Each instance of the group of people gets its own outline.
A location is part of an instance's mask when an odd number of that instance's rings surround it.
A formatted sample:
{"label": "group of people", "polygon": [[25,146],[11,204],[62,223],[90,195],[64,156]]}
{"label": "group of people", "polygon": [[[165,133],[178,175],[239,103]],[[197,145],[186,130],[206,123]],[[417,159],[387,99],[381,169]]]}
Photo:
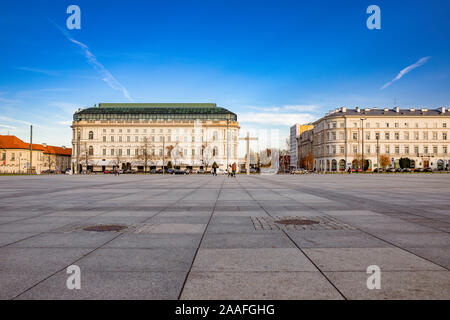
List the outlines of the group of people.
{"label": "group of people", "polygon": [[[228,177],[236,177],[236,173],[237,167],[236,163],[231,164],[233,165],[229,165],[229,167],[227,171],[228,175]],[[213,166],[212,170],[212,174],[215,176],[217,176],[217,166]]]}
{"label": "group of people", "polygon": [[237,168],[236,163],[231,164],[233,165],[229,165],[229,169],[227,170],[228,172],[228,177],[230,177],[230,176],[235,178],[236,176],[236,170]]}

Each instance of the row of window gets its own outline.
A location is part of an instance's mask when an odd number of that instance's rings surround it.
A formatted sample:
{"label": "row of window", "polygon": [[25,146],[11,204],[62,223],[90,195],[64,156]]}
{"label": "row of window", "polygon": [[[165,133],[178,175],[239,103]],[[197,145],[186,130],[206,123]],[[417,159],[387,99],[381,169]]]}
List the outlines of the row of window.
{"label": "row of window", "polygon": [[[403,132],[403,140],[408,140],[412,139],[415,140],[420,140],[421,135],[423,140],[428,140],[431,136],[432,140],[439,140],[440,137],[443,140],[447,140],[448,134],[447,132],[431,132],[425,131],[421,134],[417,130],[410,135],[410,132]],[[400,132],[395,132],[391,135],[391,132],[384,132],[384,136],[382,136],[381,136],[379,132],[375,132],[375,136],[370,132],[363,133],[366,140],[371,140],[372,138],[377,139],[381,139],[384,137],[384,140],[390,140],[391,137],[395,140],[400,140]],[[336,132],[328,132],[327,136],[328,140],[336,140],[337,136]],[[352,140],[357,141],[359,138],[359,132],[352,132]],[[344,140],[345,136],[343,132],[339,132],[339,140]]]}
{"label": "row of window", "polygon": [[[422,148],[419,146],[414,146],[413,149],[408,146],[403,146],[401,151],[400,146],[396,146],[392,149],[390,145],[385,145],[380,147],[378,153],[384,153],[388,154],[392,152],[396,154],[400,154],[401,152],[405,154],[409,154],[413,151],[413,154],[417,154],[421,153],[428,154],[431,152],[434,154],[438,154],[439,149],[438,146],[433,146],[430,149],[429,146],[422,146]],[[377,153],[377,147],[375,146],[366,145],[364,151],[366,154]],[[337,150],[337,146],[327,146],[327,154],[336,154]],[[352,148],[353,154],[360,153],[360,146],[353,146]],[[448,146],[442,146],[442,153],[447,155],[448,151]],[[341,154],[345,154],[345,147],[340,145],[339,149]]]}
{"label": "row of window", "polygon": [[[216,131],[214,131],[212,136],[213,140],[218,140],[220,134]],[[94,139],[94,135],[93,131],[89,131],[88,136],[89,141]],[[231,132],[230,139],[236,140],[237,138],[237,134]],[[193,135],[192,137],[191,135],[192,142],[195,142],[195,135]],[[106,141],[106,137],[107,136],[103,135],[103,141]],[[152,136],[151,135],[150,140],[151,138],[153,142],[155,138],[156,137]],[[129,137],[131,136],[127,136],[127,141],[129,142],[131,138]],[[137,143],[138,139],[138,136],[135,136],[135,140]],[[184,136],[184,139],[186,143],[187,141],[187,136]],[[111,141],[114,141],[114,136],[111,136]],[[119,141],[122,141],[122,136],[119,136]],[[160,141],[162,141],[163,137],[164,136],[160,136]],[[103,129],[103,133],[106,133],[106,129]],[[114,129],[111,129],[111,133],[114,133]],[[119,129],[119,133],[122,133],[122,129]],[[181,141],[181,135],[177,138]],[[201,135],[201,139],[203,140],[203,135]],[[170,140],[170,136],[167,137],[169,138],[165,138]],[[169,128],[168,133],[171,133]],[[172,132],[175,134],[176,132],[177,131]],[[146,131],[145,128],[144,131]],[[154,129],[151,130],[154,131]],[[194,132],[191,133],[194,134]],[[130,130],[129,128],[128,131]],[[162,128],[161,131],[162,133]]]}
{"label": "row of window", "polygon": [[[104,148],[102,151],[102,155],[105,156],[109,155],[114,156],[143,156],[147,150],[137,149],[109,149],[109,154],[106,154],[108,150]],[[198,150],[194,149],[191,149],[188,155],[189,149],[182,149],[181,154],[184,156],[194,156],[203,154],[203,149]],[[148,152],[148,156],[163,156],[163,149],[149,149]],[[219,150],[217,146],[212,149],[212,156],[219,156]],[[91,145],[88,150],[88,155],[94,155],[94,151]],[[166,156],[170,156],[170,151],[166,149]],[[131,152],[134,151],[134,153]]]}
{"label": "row of window", "polygon": [[[387,122],[383,124],[378,122],[375,122],[373,128],[383,128],[381,127],[390,128],[399,128],[401,127],[399,122],[393,123],[391,123]],[[339,125],[337,122],[329,122],[327,125],[328,129],[337,128],[338,126],[341,128],[345,128],[345,123],[340,121]],[[432,125],[427,123],[425,123],[425,128],[435,128],[442,127],[437,123],[433,123]],[[353,122],[352,125],[353,128],[360,128],[361,126],[361,122]],[[404,128],[409,128],[409,124],[410,123],[406,122],[401,126]],[[370,122],[366,122],[365,125],[366,128],[370,128],[372,127]],[[414,128],[419,128],[419,123],[415,122],[417,123],[414,123]],[[446,124],[445,122],[441,124],[443,128],[447,128],[447,122]]]}

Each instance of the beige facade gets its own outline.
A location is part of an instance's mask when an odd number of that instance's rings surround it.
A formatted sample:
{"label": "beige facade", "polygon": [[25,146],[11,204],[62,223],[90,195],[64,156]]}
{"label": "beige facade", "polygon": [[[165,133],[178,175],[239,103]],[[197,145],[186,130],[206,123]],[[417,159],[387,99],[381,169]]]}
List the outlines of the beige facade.
{"label": "beige facade", "polygon": [[[148,104],[125,104],[109,105],[102,104],[93,111],[100,112],[98,119],[83,116],[83,110],[80,110],[73,123],[73,144],[72,167],[81,170],[89,170],[95,172],[99,172],[116,168],[138,171],[157,169],[170,166],[181,169],[210,169],[214,162],[225,171],[227,164],[238,163],[238,146],[239,126],[235,115],[225,109],[217,107],[212,104]],[[115,110],[121,110],[121,114],[115,114]],[[217,116],[215,112],[223,112]]]}
{"label": "beige facade", "polygon": [[[28,173],[31,171],[34,173],[41,173],[42,171],[49,170],[58,172],[63,171],[70,167],[71,157],[71,148],[48,146],[45,144],[33,144],[31,153],[30,150],[30,144],[25,142],[14,136],[10,136],[0,135],[0,173]],[[30,161],[30,152],[32,155],[32,161]]]}
{"label": "beige facade", "polygon": [[304,132],[313,129],[314,126],[309,124],[304,125],[298,124],[296,124],[290,128],[290,137],[289,141],[290,151],[290,165],[291,169],[294,169],[299,167],[300,166],[301,156],[298,146],[299,146],[299,139],[303,133]]}
{"label": "beige facade", "polygon": [[412,168],[431,168],[435,170],[447,170],[450,165],[450,143],[449,137],[450,115],[448,110],[444,107],[435,110],[425,109],[401,109],[397,107],[393,109],[362,109],[358,108],[350,109],[343,107],[331,112],[314,123],[313,136],[308,131],[304,133],[303,144],[299,144],[300,151],[312,146],[314,158],[314,168],[318,171],[344,171],[350,167],[361,168],[362,158],[364,158],[366,165],[365,169],[369,171],[379,167],[380,155],[386,155],[390,160],[389,167],[399,168],[399,158],[409,158]]}

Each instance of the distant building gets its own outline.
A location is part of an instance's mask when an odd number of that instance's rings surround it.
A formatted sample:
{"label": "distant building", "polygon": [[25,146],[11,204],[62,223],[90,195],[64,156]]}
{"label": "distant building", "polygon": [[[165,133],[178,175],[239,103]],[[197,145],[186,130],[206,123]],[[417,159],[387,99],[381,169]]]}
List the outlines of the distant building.
{"label": "distant building", "polygon": [[34,173],[39,173],[46,170],[59,171],[63,171],[70,167],[70,161],[72,152],[72,148],[49,146],[45,144],[32,144],[32,169],[30,166],[30,144],[23,141],[12,135],[0,135],[0,173],[26,173],[32,171]]}
{"label": "distant building", "polygon": [[364,169],[370,171],[380,166],[380,155],[386,156],[390,159],[389,168],[400,168],[400,158],[406,159],[411,168],[431,168],[435,170],[445,170],[450,167],[449,142],[449,135],[450,117],[449,110],[444,107],[432,110],[424,108],[418,109],[401,109],[397,107],[393,109],[362,108],[349,109],[343,107],[332,111],[313,123],[314,127],[313,131],[306,131],[300,137],[300,152],[303,156],[312,150],[314,160],[314,168],[318,171],[344,171],[349,168],[362,169],[364,158]]}
{"label": "distant building", "polygon": [[291,156],[288,154],[280,154],[279,157],[279,170],[282,172],[289,172],[290,166],[291,161],[290,163]]}
{"label": "distant building", "polygon": [[300,158],[298,152],[298,139],[301,134],[306,131],[309,130],[313,129],[314,126],[309,124],[302,125],[300,124],[296,124],[291,127],[290,128],[290,137],[289,141],[290,147],[290,165],[291,169],[295,169],[299,167],[299,162]]}
{"label": "distant building", "polygon": [[215,162],[220,168],[226,170],[227,164],[238,163],[238,145],[239,127],[236,114],[213,103],[102,103],[97,107],[93,107],[80,110],[74,114],[72,127],[73,131],[73,147],[72,166],[75,172],[86,170],[97,172],[114,169],[129,169],[137,171],[147,171],[170,167],[182,169],[210,169]]}

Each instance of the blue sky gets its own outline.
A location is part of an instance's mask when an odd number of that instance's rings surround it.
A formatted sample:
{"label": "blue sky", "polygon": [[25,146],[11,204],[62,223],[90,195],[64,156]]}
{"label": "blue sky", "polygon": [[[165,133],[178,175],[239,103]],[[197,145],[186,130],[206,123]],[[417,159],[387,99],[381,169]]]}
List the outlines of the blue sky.
{"label": "blue sky", "polygon": [[[434,108],[444,105],[450,108],[450,18],[450,1],[210,1],[55,1],[39,1],[5,0],[0,2],[0,36],[3,44],[0,53],[0,133],[12,133],[28,141],[28,124],[35,125],[35,142],[69,146],[71,137],[69,124],[76,109],[104,102],[214,102],[237,113],[242,127],[242,136],[247,130],[280,129],[280,136],[288,136],[288,126],[297,122],[307,122],[318,118],[329,110],[342,106],[353,107],[392,107],[395,99],[400,107],[423,106]],[[81,30],[67,30],[66,25],[66,9],[71,3],[81,7]],[[373,3],[381,8],[381,30],[368,30],[366,8]],[[408,66],[412,66],[397,80],[383,88]],[[93,55],[96,62],[87,60],[86,50]]]}

